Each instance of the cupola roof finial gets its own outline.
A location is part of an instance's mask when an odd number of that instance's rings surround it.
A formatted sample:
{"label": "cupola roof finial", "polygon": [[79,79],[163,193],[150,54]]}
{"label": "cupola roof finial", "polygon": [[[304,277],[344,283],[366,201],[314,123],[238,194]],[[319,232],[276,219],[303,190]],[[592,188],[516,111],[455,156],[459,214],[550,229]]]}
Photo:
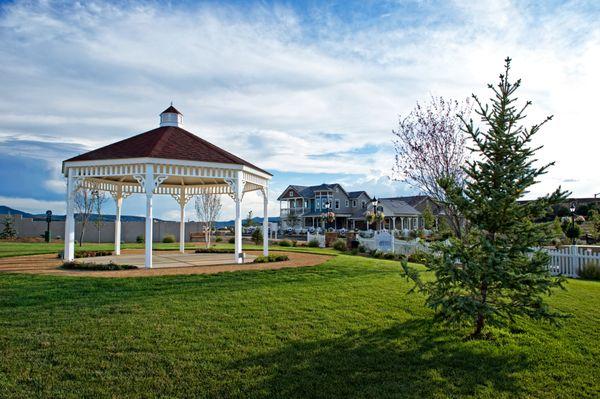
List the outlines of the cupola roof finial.
{"label": "cupola roof finial", "polygon": [[160,127],[166,126],[170,126],[181,127],[183,124],[183,115],[173,106],[173,102],[171,100],[170,106],[166,109],[160,114]]}

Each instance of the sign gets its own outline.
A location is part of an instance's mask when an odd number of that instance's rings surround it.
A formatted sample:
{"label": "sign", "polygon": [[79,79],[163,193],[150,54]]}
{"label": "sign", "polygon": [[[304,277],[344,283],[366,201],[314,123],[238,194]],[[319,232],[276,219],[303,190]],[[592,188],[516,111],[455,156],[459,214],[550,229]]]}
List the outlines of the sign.
{"label": "sign", "polygon": [[381,251],[387,252],[391,252],[393,249],[392,245],[392,241],[393,237],[392,236],[389,232],[385,231],[378,231],[375,237],[375,240],[376,248]]}

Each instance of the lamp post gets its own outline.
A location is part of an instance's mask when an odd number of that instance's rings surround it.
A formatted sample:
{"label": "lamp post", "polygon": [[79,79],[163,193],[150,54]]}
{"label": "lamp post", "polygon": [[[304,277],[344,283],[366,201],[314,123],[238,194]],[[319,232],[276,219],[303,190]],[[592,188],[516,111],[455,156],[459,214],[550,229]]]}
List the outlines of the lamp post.
{"label": "lamp post", "polygon": [[575,202],[572,202],[570,208],[571,215],[572,221],[571,231],[572,239],[572,245],[576,245],[575,228],[575,214],[576,206]]}
{"label": "lamp post", "polygon": [[45,242],[49,243],[51,240],[50,226],[52,219],[52,211],[47,209],[46,214],[47,230],[45,234]]}
{"label": "lamp post", "polygon": [[324,228],[324,230],[326,230],[328,222],[329,213],[331,208],[331,203],[328,199],[328,201],[326,201],[324,205],[325,209]]}
{"label": "lamp post", "polygon": [[[378,212],[378,206],[380,202],[376,197],[372,197],[374,198],[371,201],[371,205],[373,208],[373,216],[375,223],[378,219],[378,216],[377,218]],[[378,226],[376,225],[375,225],[376,227]]]}

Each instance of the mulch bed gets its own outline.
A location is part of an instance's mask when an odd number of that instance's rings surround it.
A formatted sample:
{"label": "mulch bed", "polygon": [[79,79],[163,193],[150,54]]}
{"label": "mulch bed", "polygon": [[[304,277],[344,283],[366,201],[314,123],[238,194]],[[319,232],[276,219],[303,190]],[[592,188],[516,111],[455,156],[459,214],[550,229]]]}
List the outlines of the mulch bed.
{"label": "mulch bed", "polygon": [[[59,268],[63,263],[61,259],[57,259],[56,254],[50,254],[0,258],[0,274],[4,272],[72,276],[115,277],[133,277],[175,275],[210,274],[230,271],[251,270],[275,270],[283,268],[313,266],[321,264],[329,260],[333,256],[294,252],[269,251],[273,254],[284,254],[290,257],[288,261],[269,263],[255,263],[207,266],[192,266],[172,268],[139,269],[112,271],[91,271],[67,270]],[[122,250],[123,254],[140,252],[140,250]],[[261,255],[262,251],[245,251],[253,255]]]}

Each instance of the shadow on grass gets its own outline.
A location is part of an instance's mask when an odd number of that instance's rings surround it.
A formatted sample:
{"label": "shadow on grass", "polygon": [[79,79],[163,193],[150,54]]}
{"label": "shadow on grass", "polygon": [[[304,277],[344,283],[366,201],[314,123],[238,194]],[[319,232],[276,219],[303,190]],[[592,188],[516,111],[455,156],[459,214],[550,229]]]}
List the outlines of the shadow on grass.
{"label": "shadow on grass", "polygon": [[267,397],[325,397],[329,398],[376,397],[426,398],[433,397],[479,396],[484,392],[491,396],[502,393],[511,397],[519,396],[521,389],[513,375],[529,367],[525,354],[504,348],[495,348],[492,342],[466,342],[437,328],[428,320],[412,320],[388,329],[375,332],[358,333],[328,340],[292,343],[279,350],[248,358],[230,365],[230,370],[245,374],[254,374],[252,386],[240,387],[242,391]]}

